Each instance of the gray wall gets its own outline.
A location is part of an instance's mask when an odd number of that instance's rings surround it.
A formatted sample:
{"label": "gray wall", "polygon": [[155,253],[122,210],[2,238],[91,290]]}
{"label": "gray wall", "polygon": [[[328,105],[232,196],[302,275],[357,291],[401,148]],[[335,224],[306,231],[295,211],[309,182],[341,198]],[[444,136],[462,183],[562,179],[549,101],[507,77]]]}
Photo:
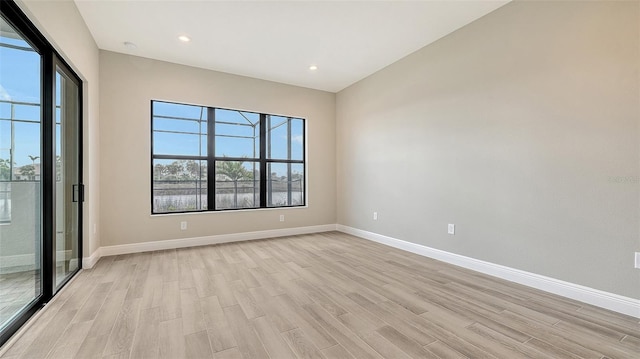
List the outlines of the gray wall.
{"label": "gray wall", "polygon": [[[337,94],[338,223],[357,228],[634,298],[640,298],[640,270],[633,268],[633,251],[640,251],[639,58],[640,11],[638,2],[517,2],[511,3]],[[447,223],[456,223],[456,236],[447,235]],[[378,211],[379,221],[372,221],[372,211]]]}
{"label": "gray wall", "polygon": [[[335,94],[201,69],[100,50],[100,141],[102,148],[100,162],[100,182],[101,244],[107,246],[235,233],[330,224],[336,224],[335,125]],[[196,214],[151,216],[150,103],[152,99],[286,115],[305,118],[308,130],[307,139],[308,153],[307,172],[309,188],[306,208],[235,211]],[[180,221],[188,221],[188,230],[180,231]],[[285,222],[279,222],[279,215],[285,215]]]}

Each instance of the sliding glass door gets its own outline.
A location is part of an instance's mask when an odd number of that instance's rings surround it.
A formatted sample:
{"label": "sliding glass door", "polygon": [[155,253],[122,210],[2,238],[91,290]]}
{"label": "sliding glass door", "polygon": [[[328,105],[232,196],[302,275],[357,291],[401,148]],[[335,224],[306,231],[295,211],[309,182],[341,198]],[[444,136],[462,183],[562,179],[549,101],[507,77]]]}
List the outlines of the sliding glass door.
{"label": "sliding glass door", "polygon": [[81,161],[81,81],[59,56],[13,1],[0,0],[0,346],[4,343],[27,319],[54,296],[81,267],[83,191]]}
{"label": "sliding glass door", "polygon": [[0,328],[4,328],[39,298],[42,293],[41,226],[41,194],[42,190],[41,163],[42,154],[41,77],[42,57],[20,34],[17,30],[4,19],[0,17]]}
{"label": "sliding glass door", "polygon": [[80,183],[79,162],[79,135],[79,84],[62,64],[57,64],[55,76],[55,213],[55,281],[56,291],[79,267],[79,243],[80,217],[79,206],[82,201],[83,189]]}

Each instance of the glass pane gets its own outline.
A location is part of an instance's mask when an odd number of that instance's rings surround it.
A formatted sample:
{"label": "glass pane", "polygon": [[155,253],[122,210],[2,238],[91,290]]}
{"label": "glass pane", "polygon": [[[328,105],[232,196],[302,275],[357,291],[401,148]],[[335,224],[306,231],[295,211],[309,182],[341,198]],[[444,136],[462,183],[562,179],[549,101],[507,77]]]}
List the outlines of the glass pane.
{"label": "glass pane", "polygon": [[290,182],[291,193],[289,196],[291,199],[291,205],[296,206],[300,205],[304,205],[304,188],[305,184],[304,171],[304,164],[291,164],[291,171]]}
{"label": "glass pane", "polygon": [[267,134],[268,141],[267,152],[267,158],[271,159],[292,160],[303,160],[304,154],[304,120],[297,118],[290,118],[278,116],[267,116],[268,129]]}
{"label": "glass pane", "polygon": [[153,104],[153,108],[154,116],[164,116],[173,119],[197,120],[202,119],[206,121],[206,116],[207,112],[205,107],[193,105],[180,104],[168,102],[154,101]]}
{"label": "glass pane", "polygon": [[[0,45],[0,329],[2,329],[41,294],[41,200],[40,165],[41,151],[40,104],[41,82],[40,56],[0,16],[0,44],[12,44],[11,48]],[[17,120],[24,120],[32,122],[21,122]]]}
{"label": "glass pane", "polygon": [[216,161],[216,209],[252,208],[259,207],[260,186],[259,163],[251,161],[246,162],[234,161]]}
{"label": "glass pane", "polygon": [[0,181],[0,225],[4,224],[9,226],[11,223],[11,182],[7,181]]}
{"label": "glass pane", "polygon": [[291,160],[304,160],[304,150],[303,152],[304,144],[304,121],[301,119],[291,119]]}
{"label": "glass pane", "polygon": [[247,158],[255,159],[259,158],[259,139],[260,135],[259,120],[259,114],[255,113],[220,109],[216,109],[215,128],[215,145],[216,157],[224,157]]}
{"label": "glass pane", "polygon": [[170,155],[203,156],[207,156],[207,110],[205,107],[153,101],[153,153],[157,155]]}
{"label": "glass pane", "polygon": [[207,209],[207,161],[193,160],[153,160],[153,212],[158,213],[194,211]]}
{"label": "glass pane", "polygon": [[56,289],[79,268],[79,210],[80,192],[79,181],[79,88],[62,69],[57,68],[55,79],[55,103],[56,107],[55,118],[56,123],[55,144],[56,177],[55,184],[55,264],[55,279]]}
{"label": "glass pane", "polygon": [[[6,100],[9,100],[9,96],[7,95],[6,94],[4,100],[1,96],[0,99],[5,101],[0,101],[0,119],[5,120],[10,120],[11,118],[11,103]],[[0,50],[1,52],[1,48],[0,46]]]}
{"label": "glass pane", "polygon": [[19,122],[13,121],[13,142],[11,148],[13,167],[13,180],[20,181],[40,181],[40,123],[24,122]]}
{"label": "glass pane", "polygon": [[[154,122],[154,130],[159,131],[172,131],[188,133],[196,134],[200,134],[200,121],[190,121],[171,119],[155,117]],[[206,125],[204,129],[206,130]]]}
{"label": "glass pane", "polygon": [[31,104],[29,105],[14,106],[12,110],[13,110],[13,117],[15,120],[28,121],[39,123],[40,121],[40,107],[36,105]]}
{"label": "glass pane", "polygon": [[289,122],[287,117],[269,116],[267,118],[268,125],[267,134],[268,139],[267,158],[272,159],[289,159],[288,152],[288,144]]}
{"label": "glass pane", "polygon": [[268,163],[268,172],[269,170],[267,193],[269,207],[290,206],[304,205],[304,166],[301,164],[279,163]]}
{"label": "glass pane", "polygon": [[170,133],[154,131],[153,144],[154,142],[154,154],[159,155],[173,155],[196,156],[206,155],[206,138],[202,139],[198,134]]}
{"label": "glass pane", "polygon": [[11,175],[12,163],[11,159],[12,147],[12,122],[9,116],[8,119],[0,119],[0,181],[11,181]]}

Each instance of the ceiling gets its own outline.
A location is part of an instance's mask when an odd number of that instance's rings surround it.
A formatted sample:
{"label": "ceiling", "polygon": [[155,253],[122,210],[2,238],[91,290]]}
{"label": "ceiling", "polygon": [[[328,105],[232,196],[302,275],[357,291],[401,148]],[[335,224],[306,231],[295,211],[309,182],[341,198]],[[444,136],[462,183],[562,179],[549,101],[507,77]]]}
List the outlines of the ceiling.
{"label": "ceiling", "polygon": [[[511,0],[498,0],[372,1],[192,1],[142,0],[132,1],[110,0],[74,0],[79,10],[100,49],[123,53],[283,83],[333,92],[337,92],[496,9]],[[178,35],[187,35],[192,41],[184,43],[178,40]],[[124,46],[125,41],[135,44],[135,48]],[[308,69],[312,65],[318,66],[316,71]]]}

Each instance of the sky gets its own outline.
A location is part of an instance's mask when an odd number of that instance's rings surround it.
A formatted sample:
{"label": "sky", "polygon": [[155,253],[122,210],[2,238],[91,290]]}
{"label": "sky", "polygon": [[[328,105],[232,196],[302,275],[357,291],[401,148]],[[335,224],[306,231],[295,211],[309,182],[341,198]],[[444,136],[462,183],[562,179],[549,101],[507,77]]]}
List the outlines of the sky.
{"label": "sky", "polygon": [[[13,101],[26,102],[40,104],[40,56],[36,52],[13,49],[0,46],[0,101]],[[40,156],[40,106],[22,106],[14,107],[14,118],[34,121],[30,123],[14,123],[15,137],[14,167],[33,163],[29,156]],[[10,122],[6,121],[0,121],[0,158],[8,159],[10,154],[11,142]],[[0,118],[6,119],[11,117],[11,106],[5,102],[0,102]],[[25,41],[0,36],[0,43],[29,47]]]}
{"label": "sky", "polygon": [[[153,109],[154,123],[154,154],[202,156],[207,156],[207,111],[206,107],[179,104],[155,101]],[[251,112],[220,109],[215,109],[215,116],[216,122],[225,122],[216,124],[216,153],[218,157],[259,158],[259,114]],[[287,159],[287,124],[278,126],[288,119],[280,116],[270,116],[271,128],[270,159]],[[292,142],[291,159],[298,160],[303,160],[303,136],[304,120],[296,118],[291,121]],[[269,172],[276,172],[280,175],[286,174],[286,166],[274,164]],[[217,136],[221,134],[246,138]],[[245,168],[250,169],[250,163],[245,163]],[[171,131],[180,133],[168,133],[159,131]],[[164,120],[163,116],[173,118]]]}

